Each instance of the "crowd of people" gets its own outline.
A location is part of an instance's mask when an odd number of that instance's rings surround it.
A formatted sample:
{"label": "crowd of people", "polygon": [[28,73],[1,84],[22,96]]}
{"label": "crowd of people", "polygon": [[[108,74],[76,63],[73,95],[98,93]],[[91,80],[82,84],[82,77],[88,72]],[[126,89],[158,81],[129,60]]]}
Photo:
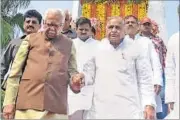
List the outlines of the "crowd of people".
{"label": "crowd of people", "polygon": [[69,11],[63,11],[59,9],[48,9],[43,16],[36,10],[28,10],[24,15],[24,35],[16,39],[10,41],[1,59],[1,87],[5,92],[5,96],[3,106],[3,115],[4,119],[66,119],[73,120],[96,119],[179,119],[179,32],[173,35],[168,42],[167,48],[162,39],[158,36],[159,30],[158,24],[154,21],[147,17],[139,21],[137,17],[130,15],[124,17],[114,16],[107,18],[106,35],[102,40],[95,40],[96,30],[92,24],[90,19],[83,17],[79,18],[74,22]]}

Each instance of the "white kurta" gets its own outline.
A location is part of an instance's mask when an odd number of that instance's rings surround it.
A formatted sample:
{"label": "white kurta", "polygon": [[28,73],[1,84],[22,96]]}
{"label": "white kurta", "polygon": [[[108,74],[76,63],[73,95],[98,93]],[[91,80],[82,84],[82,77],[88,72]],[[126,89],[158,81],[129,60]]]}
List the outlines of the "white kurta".
{"label": "white kurta", "polygon": [[165,98],[165,102],[167,103],[174,102],[174,111],[166,118],[169,119],[179,119],[179,39],[179,32],[172,36],[168,42],[167,54],[166,59],[166,64],[165,73],[166,77]]}
{"label": "white kurta", "polygon": [[[154,46],[152,42],[149,38],[140,36],[139,35],[138,33],[135,37],[136,38],[132,41],[135,41],[136,44],[138,44],[143,47],[143,51],[148,59],[149,59],[150,62],[152,67],[153,75],[152,73],[153,79],[153,83],[154,85],[158,85],[163,86],[163,79],[162,74],[163,74],[162,70],[162,66],[160,62],[159,56],[155,50]],[[156,104],[156,106],[157,104],[156,109],[157,114],[158,112],[162,112],[162,101],[160,95],[156,95],[155,93]],[[127,34],[126,38],[127,38],[131,39]]]}
{"label": "white kurta", "polygon": [[[99,44],[97,53],[95,57],[90,61],[86,64],[84,70],[88,73],[92,73],[90,78],[95,79],[94,89],[93,104],[90,110],[84,115],[85,119],[138,119],[143,118],[143,110],[146,105],[155,105],[154,97],[153,94],[152,73],[151,67],[150,63],[143,53],[142,55],[141,52],[140,47],[135,46],[135,44],[130,44],[132,40],[124,39],[122,43],[115,49],[109,42],[109,40],[105,39]],[[92,74],[93,72],[94,70],[94,74]]]}
{"label": "white kurta", "polygon": [[[69,88],[68,89],[68,99],[69,111],[69,115],[71,115],[78,110],[85,110],[90,109],[90,108],[92,104],[93,86],[93,82],[88,82],[88,84],[86,80],[86,86],[82,88],[80,93],[76,94]],[[93,54],[95,53],[95,49],[99,41],[95,40],[91,38],[90,38],[84,42],[78,38],[74,39],[73,38],[73,42],[76,49],[76,54],[77,68],[79,72],[83,72],[83,66],[88,60],[92,58]]]}

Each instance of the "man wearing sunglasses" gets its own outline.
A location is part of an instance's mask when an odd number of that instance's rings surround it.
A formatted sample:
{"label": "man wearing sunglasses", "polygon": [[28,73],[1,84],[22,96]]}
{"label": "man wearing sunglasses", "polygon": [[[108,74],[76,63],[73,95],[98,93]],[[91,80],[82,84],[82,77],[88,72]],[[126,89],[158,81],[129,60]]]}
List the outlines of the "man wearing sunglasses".
{"label": "man wearing sunglasses", "polygon": [[[156,111],[157,113],[157,118],[160,119],[164,119],[165,115],[166,117],[167,111],[167,106],[164,101],[165,101],[164,95],[165,83],[165,76],[164,72],[165,64],[165,59],[167,50],[165,45],[162,39],[158,36],[153,35],[152,30],[152,24],[153,24],[151,19],[146,17],[142,19],[140,25],[141,23],[140,27],[140,31],[142,36],[150,38],[150,39],[152,42],[158,55],[160,62],[160,63],[162,70],[162,74],[161,78],[162,84],[160,85],[161,84],[157,84],[153,87],[155,87],[156,94],[160,96],[161,97],[160,100],[159,105],[162,106],[162,109]],[[158,81],[160,80],[155,80]],[[162,105],[161,103],[162,100]],[[159,108],[161,108],[160,106]]]}
{"label": "man wearing sunglasses", "polygon": [[28,10],[24,15],[24,21],[23,25],[24,31],[24,35],[19,38],[11,40],[6,49],[2,57],[0,63],[1,61],[1,66],[0,70],[1,69],[0,73],[1,77],[1,81],[2,85],[1,87],[4,91],[6,88],[6,82],[5,75],[7,74],[11,64],[12,64],[12,63],[14,59],[18,49],[23,39],[28,35],[32,33],[36,33],[40,29],[41,25],[42,16],[41,15],[38,11],[34,10]]}

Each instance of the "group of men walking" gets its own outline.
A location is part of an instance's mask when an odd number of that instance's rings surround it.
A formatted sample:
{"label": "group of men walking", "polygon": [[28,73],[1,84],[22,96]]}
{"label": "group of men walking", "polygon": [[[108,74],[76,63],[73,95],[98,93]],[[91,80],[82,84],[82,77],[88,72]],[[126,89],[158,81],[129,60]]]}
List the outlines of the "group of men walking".
{"label": "group of men walking", "polygon": [[[158,37],[156,32],[152,32],[152,25],[155,25],[150,18],[144,18],[140,23],[135,16],[131,15],[122,18],[117,16],[108,18],[106,28],[106,37],[100,41],[94,39],[94,30],[89,19],[81,16],[76,22],[76,32],[69,25],[72,18],[68,12],[64,12],[58,9],[48,9],[45,13],[43,18],[43,29],[39,31],[41,25],[42,17],[40,13],[35,10],[29,10],[24,15],[24,35],[16,40],[12,40],[7,47],[1,60],[1,81],[3,81],[2,87],[5,91],[5,97],[3,105],[3,117],[6,119],[66,119],[74,120],[93,119],[147,119],[164,118],[164,108],[169,111],[169,118],[179,119],[179,115],[179,58],[179,32],[169,40],[167,51],[162,39]],[[165,99],[159,94],[165,90]],[[5,76],[9,69],[9,74],[7,80]],[[165,80],[163,75],[167,75]],[[168,105],[164,106],[166,102]]]}

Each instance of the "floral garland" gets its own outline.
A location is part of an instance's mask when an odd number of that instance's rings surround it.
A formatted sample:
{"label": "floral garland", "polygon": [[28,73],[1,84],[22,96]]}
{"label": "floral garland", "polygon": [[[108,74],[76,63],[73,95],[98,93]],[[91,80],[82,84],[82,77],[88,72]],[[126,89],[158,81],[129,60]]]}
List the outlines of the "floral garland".
{"label": "floral garland", "polygon": [[91,17],[91,4],[85,3],[87,4],[83,4],[82,9],[82,16],[89,18]]}
{"label": "floral garland", "polygon": [[132,12],[133,4],[131,3],[127,4],[125,4],[125,16],[130,15],[134,14]]}
{"label": "floral garland", "polygon": [[146,16],[147,14],[146,2],[143,2],[139,4],[138,7],[138,19],[140,20]]}
{"label": "floral garland", "polygon": [[97,39],[99,39],[103,38],[105,35],[105,24],[106,18],[105,9],[105,5],[102,3],[98,4],[97,5],[97,19],[101,21],[100,27],[101,25],[101,31],[99,32],[101,32],[99,37],[101,37]]}
{"label": "floral garland", "polygon": [[149,1],[147,0],[80,0],[81,5],[82,4],[87,3],[103,3],[107,2],[111,3],[125,1],[127,3],[139,3],[143,1]]}
{"label": "floral garland", "polygon": [[[97,32],[96,38],[100,40],[101,39],[105,36],[105,27],[107,18],[111,16],[119,16],[123,17],[129,15],[135,15],[140,21],[143,17],[147,16],[148,0],[120,0],[118,3],[117,1],[119,0],[115,0],[116,2],[112,2],[113,0],[108,1],[108,3],[107,0],[103,0],[106,1],[106,2],[100,3],[91,3],[87,2],[82,5],[82,16],[89,18],[96,18],[98,22],[99,25],[96,26]],[[100,29],[97,28],[101,27],[100,28]],[[92,0],[88,0],[90,1]]]}

